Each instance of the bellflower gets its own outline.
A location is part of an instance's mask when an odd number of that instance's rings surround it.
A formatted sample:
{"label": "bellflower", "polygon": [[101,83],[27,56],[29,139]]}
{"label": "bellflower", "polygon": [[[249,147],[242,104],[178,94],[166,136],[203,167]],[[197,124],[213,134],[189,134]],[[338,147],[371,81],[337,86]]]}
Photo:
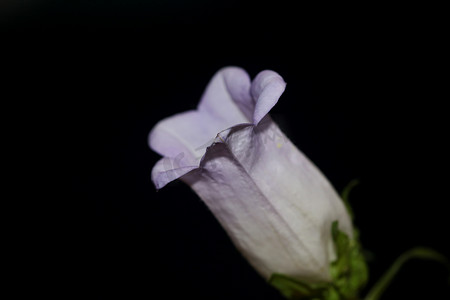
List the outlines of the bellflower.
{"label": "bellflower", "polygon": [[334,221],[338,221],[341,230],[352,237],[352,225],[348,214],[341,200],[327,179],[286,137],[267,114],[277,102],[284,91],[286,84],[280,75],[268,70],[260,72],[252,82],[245,70],[235,67],[227,67],[218,71],[208,85],[196,109],[177,114],[158,122],[149,135],[149,146],[164,157],[153,167],[152,180],[158,189],[179,178],[188,184],[206,204],[227,232],[234,244],[255,269],[266,279],[276,272],[309,282],[330,282],[330,264],[336,257],[330,228]]}

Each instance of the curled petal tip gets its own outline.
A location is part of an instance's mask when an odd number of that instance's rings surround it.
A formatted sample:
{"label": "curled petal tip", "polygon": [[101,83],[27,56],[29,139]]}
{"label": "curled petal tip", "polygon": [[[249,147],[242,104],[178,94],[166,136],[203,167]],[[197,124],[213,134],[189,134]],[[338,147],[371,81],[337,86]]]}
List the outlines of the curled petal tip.
{"label": "curled petal tip", "polygon": [[251,93],[256,103],[253,115],[253,122],[256,126],[262,119],[274,106],[278,101],[280,97],[283,93],[285,89],[286,84],[282,77],[277,73],[270,70],[266,70],[259,73],[255,78],[252,84],[251,89]]}

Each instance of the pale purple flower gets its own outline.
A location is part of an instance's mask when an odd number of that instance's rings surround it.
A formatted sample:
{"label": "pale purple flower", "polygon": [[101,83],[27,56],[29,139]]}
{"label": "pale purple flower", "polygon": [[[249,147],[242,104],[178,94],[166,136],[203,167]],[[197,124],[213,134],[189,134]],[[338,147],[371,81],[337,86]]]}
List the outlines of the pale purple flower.
{"label": "pale purple flower", "polygon": [[225,229],[236,246],[258,272],[267,279],[274,273],[280,273],[310,282],[331,280],[328,266],[335,258],[331,232],[331,223],[338,220],[340,229],[351,236],[352,226],[349,216],[341,200],[331,185],[323,175],[284,135],[268,114],[284,91],[286,85],[282,77],[272,71],[261,71],[252,82],[245,70],[235,67],[226,67],[217,72],[208,85],[196,110],[187,111],[162,120],[154,127],[149,136],[150,147],[164,157],[153,167],[152,179],[158,190],[178,177],[190,185],[210,209]]}

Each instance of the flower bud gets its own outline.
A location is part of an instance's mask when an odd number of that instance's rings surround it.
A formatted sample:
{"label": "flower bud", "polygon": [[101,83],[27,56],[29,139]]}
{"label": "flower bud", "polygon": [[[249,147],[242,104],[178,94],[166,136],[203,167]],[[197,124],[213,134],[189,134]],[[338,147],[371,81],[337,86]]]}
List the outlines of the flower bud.
{"label": "flower bud", "polygon": [[327,179],[292,143],[271,119],[268,113],[284,92],[286,84],[277,73],[268,70],[259,73],[252,82],[244,69],[229,67],[221,70],[212,78],[196,110],[184,112],[160,121],[149,134],[149,146],[164,157],[153,168],[152,179],[158,189],[178,178],[187,183],[199,196],[209,208],[224,228],[235,245],[249,262],[264,278],[269,279],[272,274],[279,273],[309,282],[330,281],[329,266],[336,256],[330,229],[333,222],[338,220],[340,229],[351,237],[352,225],[349,216],[341,200]]}

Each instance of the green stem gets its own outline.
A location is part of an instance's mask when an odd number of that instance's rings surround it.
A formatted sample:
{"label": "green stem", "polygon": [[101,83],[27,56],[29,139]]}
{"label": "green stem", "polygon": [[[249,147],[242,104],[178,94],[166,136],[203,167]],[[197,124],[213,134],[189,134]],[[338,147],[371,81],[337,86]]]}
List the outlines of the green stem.
{"label": "green stem", "polygon": [[364,300],[378,300],[382,294],[384,292],[400,269],[408,260],[415,258],[433,260],[440,262],[446,265],[450,269],[449,262],[446,257],[435,251],[427,248],[418,247],[410,250],[404,253],[398,258],[388,270],[378,281],[371,289]]}
{"label": "green stem", "polygon": [[349,197],[350,193],[353,189],[355,187],[360,183],[358,179],[351,180],[342,192],[341,197],[343,201],[352,220],[354,219],[354,216],[352,208],[349,202]]}

